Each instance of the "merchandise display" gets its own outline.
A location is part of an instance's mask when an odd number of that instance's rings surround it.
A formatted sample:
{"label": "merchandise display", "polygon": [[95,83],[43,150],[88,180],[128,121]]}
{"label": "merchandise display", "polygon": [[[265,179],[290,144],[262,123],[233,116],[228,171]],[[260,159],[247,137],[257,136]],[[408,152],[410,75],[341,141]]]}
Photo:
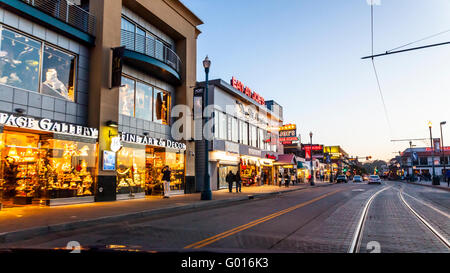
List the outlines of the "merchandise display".
{"label": "merchandise display", "polygon": [[95,166],[96,166],[95,158],[96,144],[91,144],[64,140],[52,139],[50,135],[43,135],[12,132],[8,132],[3,134],[4,147],[1,152],[2,165],[1,163],[2,176],[3,200],[10,200],[16,204],[30,204],[34,200],[39,201],[57,198],[64,198],[84,196],[89,196],[93,195],[94,189]]}
{"label": "merchandise display", "polygon": [[145,149],[136,149],[132,148],[122,147],[118,153],[117,160],[117,167],[118,165],[117,174],[117,181],[116,193],[121,194],[125,193],[132,194],[142,192],[144,191],[145,171]]}

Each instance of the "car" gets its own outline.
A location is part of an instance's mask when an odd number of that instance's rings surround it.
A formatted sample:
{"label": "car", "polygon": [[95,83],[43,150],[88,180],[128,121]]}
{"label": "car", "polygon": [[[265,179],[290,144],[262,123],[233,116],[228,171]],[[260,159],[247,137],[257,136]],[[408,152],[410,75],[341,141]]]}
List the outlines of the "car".
{"label": "car", "polygon": [[377,175],[370,175],[369,178],[368,184],[381,184],[381,180],[379,176]]}
{"label": "car", "polygon": [[366,175],[363,175],[363,181],[368,181],[369,179],[370,178]]}
{"label": "car", "polygon": [[336,179],[337,184],[338,183],[343,182],[347,183],[347,177],[344,175],[338,175]]}
{"label": "car", "polygon": [[356,175],[353,177],[353,181],[354,183],[359,182],[363,182],[363,180],[361,176],[360,175]]}

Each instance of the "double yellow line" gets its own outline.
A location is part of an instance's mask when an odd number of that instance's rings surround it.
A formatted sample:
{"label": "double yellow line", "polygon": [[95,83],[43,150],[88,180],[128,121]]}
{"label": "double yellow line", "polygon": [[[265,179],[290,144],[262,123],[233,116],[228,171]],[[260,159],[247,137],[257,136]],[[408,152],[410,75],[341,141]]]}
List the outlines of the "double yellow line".
{"label": "double yellow line", "polygon": [[332,195],[337,193],[345,189],[340,189],[320,196],[305,202],[296,205],[264,217],[253,221],[216,235],[197,242],[191,244],[184,247],[186,249],[191,248],[198,249],[213,243],[224,238],[228,237],[241,231],[245,230],[262,223],[274,218],[285,214],[294,210],[305,206],[320,200],[331,195]]}

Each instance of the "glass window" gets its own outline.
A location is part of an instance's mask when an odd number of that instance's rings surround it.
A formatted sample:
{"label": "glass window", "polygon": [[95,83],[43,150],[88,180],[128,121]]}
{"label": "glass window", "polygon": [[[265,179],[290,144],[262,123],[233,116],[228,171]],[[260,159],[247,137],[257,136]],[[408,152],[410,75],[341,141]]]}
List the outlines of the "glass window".
{"label": "glass window", "polygon": [[170,94],[167,92],[154,89],[154,117],[153,121],[163,124],[169,125],[170,114],[169,116],[170,110]]}
{"label": "glass window", "polygon": [[42,81],[42,93],[45,94],[66,99],[73,101],[75,100],[74,84],[75,78],[75,70],[76,66],[75,61],[75,55],[69,54],[45,44],[44,49]]}
{"label": "glass window", "polygon": [[251,125],[250,126],[250,145],[254,147],[257,147],[257,128],[255,126]]}
{"label": "glass window", "polygon": [[121,18],[121,45],[125,46],[130,49],[134,51],[135,41],[135,25],[128,20],[124,18]]}
{"label": "glass window", "polygon": [[227,135],[227,118],[225,113],[219,112],[219,138],[225,140]]}
{"label": "glass window", "polygon": [[420,163],[419,165],[428,165],[428,158],[426,157],[419,157]]}
{"label": "glass window", "polygon": [[219,138],[219,113],[218,111],[214,111],[214,136],[215,138]]}
{"label": "glass window", "polygon": [[234,142],[238,142],[239,138],[238,122],[237,118],[232,118],[232,141]]}
{"label": "glass window", "polygon": [[152,92],[152,87],[146,84],[139,82],[136,83],[135,106],[135,114],[136,118],[144,119],[147,120],[151,120],[152,118],[152,101],[153,97]]}
{"label": "glass window", "polygon": [[117,154],[117,185],[116,190],[118,194],[126,194],[144,192],[145,174],[146,170],[145,163],[145,149],[137,149],[125,147],[122,147],[120,151]]}
{"label": "glass window", "polygon": [[4,28],[1,31],[0,54],[0,83],[10,85],[14,87],[25,89],[30,91],[39,92],[39,70],[41,46],[41,42],[30,38],[26,36]]}
{"label": "glass window", "polygon": [[145,31],[141,28],[137,27],[136,30],[136,34],[135,45],[136,51],[143,53],[145,52],[145,35],[146,35]]}
{"label": "glass window", "polygon": [[245,145],[248,145],[248,123],[243,121],[242,122],[242,136],[243,142],[241,142]]}
{"label": "glass window", "polygon": [[164,60],[164,45],[161,41],[157,40],[156,40],[155,57],[161,60]]}
{"label": "glass window", "polygon": [[126,77],[122,77],[122,85],[119,90],[119,113],[125,115],[130,116],[134,116],[134,99],[135,91],[134,93],[135,85],[135,81],[131,79]]}
{"label": "glass window", "polygon": [[227,140],[231,141],[232,139],[232,117],[229,115],[227,115],[227,125],[228,123],[227,132]]}
{"label": "glass window", "polygon": [[264,149],[264,131],[262,129],[258,128],[258,144],[259,142],[258,146],[260,149]]}
{"label": "glass window", "polygon": [[147,32],[146,35],[146,54],[150,56],[155,56],[155,38],[151,34]]}

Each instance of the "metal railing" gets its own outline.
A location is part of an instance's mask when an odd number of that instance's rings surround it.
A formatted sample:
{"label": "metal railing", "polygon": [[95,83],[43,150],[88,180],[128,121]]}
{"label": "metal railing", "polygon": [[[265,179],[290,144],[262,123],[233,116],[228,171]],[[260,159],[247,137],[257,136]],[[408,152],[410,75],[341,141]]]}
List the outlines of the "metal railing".
{"label": "metal railing", "polygon": [[85,10],[68,0],[20,0],[42,11],[67,23],[72,26],[89,34],[95,36],[95,17],[91,14]]}
{"label": "metal railing", "polygon": [[149,36],[145,36],[134,32],[121,29],[121,45],[126,47],[126,48],[146,55],[157,59],[167,64],[174,69],[180,74],[181,61],[177,54],[171,49],[165,45],[161,42],[154,38]]}

